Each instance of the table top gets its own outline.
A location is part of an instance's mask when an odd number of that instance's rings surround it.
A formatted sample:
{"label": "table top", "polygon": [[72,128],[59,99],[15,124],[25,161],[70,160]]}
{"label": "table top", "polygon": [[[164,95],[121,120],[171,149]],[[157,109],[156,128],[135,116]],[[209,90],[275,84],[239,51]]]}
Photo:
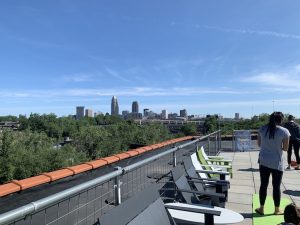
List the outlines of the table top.
{"label": "table top", "polygon": [[[207,209],[221,211],[221,215],[219,216],[214,216],[214,224],[227,224],[236,223],[240,222],[244,220],[244,217],[240,214],[231,210],[219,207],[209,206],[209,207],[202,205],[193,205],[182,203],[168,203],[164,205],[176,206],[192,208]],[[194,224],[204,224],[204,214],[191,212],[184,211],[171,209],[167,209],[173,218],[184,221],[196,223]]]}

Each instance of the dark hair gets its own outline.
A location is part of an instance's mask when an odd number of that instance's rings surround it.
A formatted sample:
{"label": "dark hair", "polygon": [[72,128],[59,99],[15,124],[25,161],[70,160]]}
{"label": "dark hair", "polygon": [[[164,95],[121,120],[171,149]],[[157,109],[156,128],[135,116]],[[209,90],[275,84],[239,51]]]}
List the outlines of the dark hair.
{"label": "dark hair", "polygon": [[295,204],[291,203],[293,204],[290,204],[285,207],[284,214],[284,221],[287,223],[292,223],[296,225],[299,225],[300,223],[300,211],[299,206],[298,208]]}
{"label": "dark hair", "polygon": [[290,121],[294,119],[294,116],[293,115],[289,115],[288,118],[289,122]]}
{"label": "dark hair", "polygon": [[274,139],[274,137],[276,129],[276,125],[281,124],[283,120],[283,116],[284,117],[282,112],[274,112],[270,115],[269,120],[269,122],[267,126],[269,127],[267,127],[266,136],[269,132],[269,139]]}

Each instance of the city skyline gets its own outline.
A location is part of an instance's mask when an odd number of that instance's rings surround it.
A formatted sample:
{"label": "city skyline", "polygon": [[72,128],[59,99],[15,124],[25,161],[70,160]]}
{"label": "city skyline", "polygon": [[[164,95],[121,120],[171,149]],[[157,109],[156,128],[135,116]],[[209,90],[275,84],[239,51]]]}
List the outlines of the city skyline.
{"label": "city skyline", "polygon": [[118,96],[121,111],[131,109],[133,100],[138,101],[140,110],[147,108],[156,112],[166,109],[170,112],[177,112],[184,108],[190,115],[221,114],[225,117],[234,117],[234,113],[239,113],[240,117],[247,118],[264,113],[279,111],[300,117],[300,27],[298,26],[300,5],[299,1],[248,0],[242,1],[232,0],[221,2],[216,0],[208,1],[155,1],[134,0],[127,2],[102,1],[76,2],[69,0],[55,2],[48,0],[41,2],[30,0],[25,2],[5,1],[0,3],[0,65],[1,83],[0,100],[1,104],[0,115],[14,115],[36,113],[54,113],[59,116],[66,116],[73,113],[75,106],[84,105],[97,111],[110,112],[110,96]]}

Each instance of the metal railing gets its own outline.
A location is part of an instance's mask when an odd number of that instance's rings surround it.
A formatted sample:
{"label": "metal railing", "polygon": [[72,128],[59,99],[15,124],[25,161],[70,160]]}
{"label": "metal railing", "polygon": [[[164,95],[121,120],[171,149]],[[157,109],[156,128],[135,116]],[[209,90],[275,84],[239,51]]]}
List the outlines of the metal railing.
{"label": "metal railing", "polygon": [[151,182],[155,182],[159,179],[169,179],[164,176],[175,166],[178,161],[182,161],[183,157],[192,154],[195,150],[197,144],[206,145],[207,149],[210,154],[217,154],[220,149],[220,131],[215,132],[192,141],[187,142],[145,159],[125,167],[116,167],[114,171],[105,175],[52,195],[0,215],[0,224],[12,224],[17,225],[22,224],[39,225],[46,224],[44,225],[77,224],[94,224],[101,215],[122,202],[122,200],[126,199],[133,195],[134,193],[143,189]]}

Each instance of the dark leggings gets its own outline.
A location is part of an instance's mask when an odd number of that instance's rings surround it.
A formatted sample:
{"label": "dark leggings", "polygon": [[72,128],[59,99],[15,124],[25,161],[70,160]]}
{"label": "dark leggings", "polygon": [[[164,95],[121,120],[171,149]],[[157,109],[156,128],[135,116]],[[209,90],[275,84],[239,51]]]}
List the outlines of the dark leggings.
{"label": "dark leggings", "polygon": [[300,164],[299,151],[299,144],[296,140],[290,139],[289,143],[288,152],[287,159],[288,157],[288,162],[289,166],[291,164],[292,148],[294,149],[294,153],[296,158],[297,164]]}
{"label": "dark leggings", "polygon": [[266,198],[267,194],[267,189],[269,181],[270,174],[272,174],[273,195],[273,198],[275,207],[279,207],[280,205],[280,201],[281,195],[280,186],[282,179],[283,171],[275,170],[276,169],[271,169],[267,167],[260,165],[259,170],[260,168],[260,174],[261,184],[259,192],[260,204],[260,205],[264,205],[265,203]]}

